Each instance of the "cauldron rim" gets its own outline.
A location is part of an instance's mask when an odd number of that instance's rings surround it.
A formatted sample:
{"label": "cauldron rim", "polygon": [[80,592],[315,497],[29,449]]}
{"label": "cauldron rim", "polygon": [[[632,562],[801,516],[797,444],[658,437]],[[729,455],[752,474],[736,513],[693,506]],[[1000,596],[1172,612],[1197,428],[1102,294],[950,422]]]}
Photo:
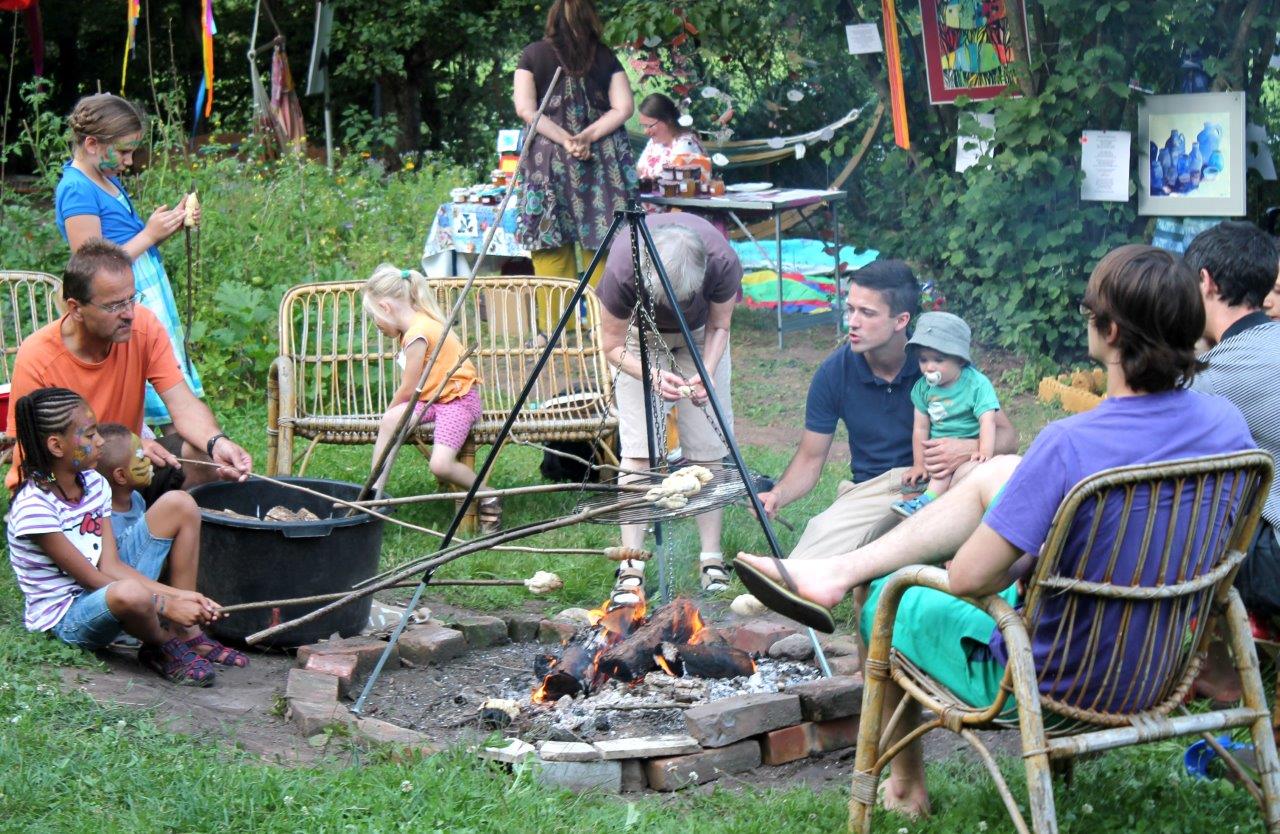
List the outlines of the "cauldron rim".
{"label": "cauldron rim", "polygon": [[[249,486],[252,482],[217,481],[199,485],[191,489],[190,493],[195,500],[201,513],[202,522],[240,529],[299,534],[313,531],[317,534],[324,535],[320,531],[357,526],[375,521],[375,517],[366,513],[354,512],[349,516],[322,518],[317,521],[293,522],[283,522],[265,519],[244,519],[226,515],[219,511],[205,507],[200,500],[202,496],[214,497],[218,493]],[[293,476],[283,476],[274,479],[286,483],[294,483],[325,493],[325,487],[360,488],[357,484],[341,480]],[[389,514],[389,508],[378,508],[378,513]],[[379,491],[376,498],[387,497],[385,492]],[[265,486],[276,486],[265,481]],[[331,497],[338,498],[342,497],[330,493]]]}

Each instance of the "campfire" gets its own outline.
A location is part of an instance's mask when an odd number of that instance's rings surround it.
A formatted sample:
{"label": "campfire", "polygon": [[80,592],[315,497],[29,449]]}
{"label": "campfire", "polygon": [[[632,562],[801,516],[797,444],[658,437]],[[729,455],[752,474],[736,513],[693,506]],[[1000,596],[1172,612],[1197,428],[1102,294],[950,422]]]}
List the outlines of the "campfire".
{"label": "campfire", "polygon": [[592,626],[579,630],[558,656],[540,655],[534,661],[535,675],[543,680],[532,694],[532,701],[539,703],[554,702],[565,696],[588,695],[610,679],[635,684],[652,672],[661,672],[673,677],[726,678],[750,675],[755,671],[755,664],[749,654],[731,646],[714,630],[705,625],[696,606],[688,599],[677,599],[648,618],[645,604],[618,606],[608,610],[606,604],[591,612]]}

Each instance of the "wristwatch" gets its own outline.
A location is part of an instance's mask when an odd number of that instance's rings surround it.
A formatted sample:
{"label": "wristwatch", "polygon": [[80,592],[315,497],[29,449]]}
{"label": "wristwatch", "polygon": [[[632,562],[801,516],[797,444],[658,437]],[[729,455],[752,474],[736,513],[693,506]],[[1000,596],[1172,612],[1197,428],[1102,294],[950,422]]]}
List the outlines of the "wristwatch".
{"label": "wristwatch", "polygon": [[217,433],[208,440],[206,446],[206,453],[208,457],[212,458],[213,454],[213,451],[218,440],[223,439],[229,439],[225,433]]}

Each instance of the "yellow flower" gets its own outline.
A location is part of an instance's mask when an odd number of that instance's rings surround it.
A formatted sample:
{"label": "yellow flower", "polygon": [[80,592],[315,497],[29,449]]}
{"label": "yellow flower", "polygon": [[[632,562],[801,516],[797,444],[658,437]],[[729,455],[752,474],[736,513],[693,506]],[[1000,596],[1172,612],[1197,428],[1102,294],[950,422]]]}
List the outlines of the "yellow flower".
{"label": "yellow flower", "polygon": [[406,161],[404,168],[406,170],[414,170],[415,166],[412,161]]}

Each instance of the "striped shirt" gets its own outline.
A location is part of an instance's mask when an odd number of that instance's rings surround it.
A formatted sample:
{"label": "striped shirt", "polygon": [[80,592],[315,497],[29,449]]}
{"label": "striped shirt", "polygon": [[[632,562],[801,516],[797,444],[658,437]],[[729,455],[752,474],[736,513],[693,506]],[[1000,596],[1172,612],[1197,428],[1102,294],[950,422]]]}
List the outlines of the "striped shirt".
{"label": "striped shirt", "polygon": [[29,482],[21,488],[11,503],[7,533],[10,560],[25,598],[24,626],[30,631],[47,631],[60,621],[74,600],[84,589],[35,544],[31,536],[61,532],[92,565],[98,566],[102,548],[102,519],[110,516],[111,494],[104,478],[93,470],[83,473],[85,486],[81,500],[74,504],[67,503],[54,491],[45,491]]}
{"label": "striped shirt", "polygon": [[[1272,322],[1262,311],[1255,311],[1242,318],[1225,331],[1222,338],[1216,346],[1199,357],[1209,364],[1206,370],[1195,376],[1191,387],[1195,390],[1228,398],[1243,414],[1254,440],[1260,448],[1280,458],[1280,330],[1280,322]],[[1280,528],[1280,478],[1274,479],[1262,515],[1273,528]]]}

